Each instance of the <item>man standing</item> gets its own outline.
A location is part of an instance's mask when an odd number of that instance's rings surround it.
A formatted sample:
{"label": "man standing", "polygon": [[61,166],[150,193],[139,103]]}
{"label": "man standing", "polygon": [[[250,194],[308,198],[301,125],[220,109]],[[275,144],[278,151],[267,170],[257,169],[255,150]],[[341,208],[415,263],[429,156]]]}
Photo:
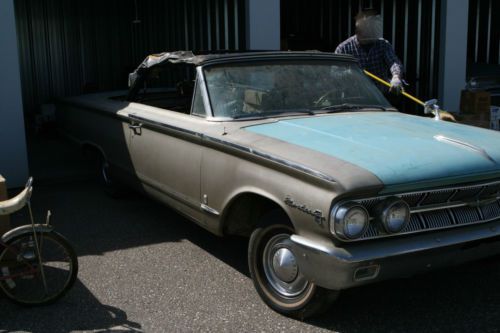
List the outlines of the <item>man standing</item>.
{"label": "man standing", "polygon": [[[392,46],[389,42],[382,37],[382,20],[380,15],[372,8],[359,12],[355,19],[356,34],[339,44],[334,53],[343,54],[348,54],[357,58],[362,68],[387,81],[391,81],[389,91],[386,86],[376,82],[377,86],[384,94],[390,103],[404,113],[403,104],[401,99],[403,66],[401,62],[396,55]],[[439,111],[441,119],[456,122],[455,118],[449,113],[445,111]]]}
{"label": "man standing", "polygon": [[[334,53],[343,54],[348,54],[357,58],[362,68],[391,83],[391,87],[389,91],[399,94],[402,89],[402,80],[403,68],[402,64],[396,55],[392,46],[389,42],[382,37],[382,19],[375,10],[370,9],[359,12],[355,19],[356,34],[339,44]],[[387,87],[377,83],[377,85],[382,92],[387,93]]]}

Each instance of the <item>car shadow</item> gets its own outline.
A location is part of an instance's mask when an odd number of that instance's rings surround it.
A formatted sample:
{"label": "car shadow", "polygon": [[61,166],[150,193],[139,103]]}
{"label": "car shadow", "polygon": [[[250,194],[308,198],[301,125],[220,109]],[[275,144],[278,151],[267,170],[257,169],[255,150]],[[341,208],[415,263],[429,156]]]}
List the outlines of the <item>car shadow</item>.
{"label": "car shadow", "polygon": [[19,306],[10,302],[0,294],[0,332],[17,332],[21,331],[25,332],[44,333],[62,333],[76,331],[87,331],[91,330],[121,332],[143,332],[140,324],[128,320],[125,312],[118,308],[100,303],[93,295],[90,290],[86,288],[78,279],[71,291],[63,298],[57,302],[51,305],[39,307],[25,307]]}
{"label": "car shadow", "polygon": [[[392,332],[448,332],[479,331],[500,332],[500,290],[496,287],[500,278],[500,255],[489,259],[416,276],[411,278],[388,281],[344,291],[329,311],[322,316],[306,321],[309,325],[330,330],[344,332],[373,332],[386,331],[389,326]],[[101,254],[111,251],[166,242],[189,241],[249,278],[246,249],[248,240],[240,238],[220,238],[189,221],[163,205],[137,194],[132,194],[126,198],[118,200],[110,198],[97,188],[97,184],[87,182],[71,184],[60,184],[36,187],[33,198],[36,218],[42,219],[44,215],[43,207],[54,207],[54,226],[70,240],[80,256]],[[140,325],[126,322],[126,314],[98,303],[83,285],[79,284],[77,293],[85,295],[83,305],[70,304],[79,311],[87,311],[88,317],[95,315],[89,312],[96,311],[97,326],[123,325],[125,330],[135,330]],[[22,220],[27,217],[20,213],[17,219]],[[23,328],[14,326],[13,330]]]}
{"label": "car shadow", "polygon": [[[86,181],[70,183],[35,186],[32,203],[35,220],[39,223],[45,221],[46,215],[46,209],[51,208],[51,222],[59,232],[69,239],[79,256],[94,255],[100,255],[106,252],[168,242],[176,242],[187,240],[217,257],[243,274],[249,276],[246,260],[246,254],[248,239],[240,237],[219,237],[181,216],[169,208],[138,193],[132,192],[119,199],[112,198],[103,191],[98,183]],[[29,221],[29,213],[24,209],[13,216],[12,226],[20,225]]]}

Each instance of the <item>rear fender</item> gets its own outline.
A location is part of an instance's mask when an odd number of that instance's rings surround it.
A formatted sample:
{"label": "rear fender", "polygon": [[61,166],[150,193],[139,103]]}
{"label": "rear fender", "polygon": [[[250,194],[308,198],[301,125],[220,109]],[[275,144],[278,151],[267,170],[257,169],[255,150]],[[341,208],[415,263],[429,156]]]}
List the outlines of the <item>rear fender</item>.
{"label": "rear fender", "polygon": [[[1,240],[2,242],[6,243],[16,237],[23,234],[32,233],[33,231],[33,227],[30,225],[25,225],[13,229],[2,235]],[[35,224],[35,226],[34,227],[36,232],[41,233],[48,233],[53,231],[53,227],[49,225],[39,224]]]}

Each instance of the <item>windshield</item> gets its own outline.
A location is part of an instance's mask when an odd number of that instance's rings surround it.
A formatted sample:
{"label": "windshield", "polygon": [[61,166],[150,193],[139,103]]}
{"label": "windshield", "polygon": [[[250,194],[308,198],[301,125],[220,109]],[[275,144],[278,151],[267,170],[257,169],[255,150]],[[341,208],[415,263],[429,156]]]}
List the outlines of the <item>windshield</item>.
{"label": "windshield", "polygon": [[292,61],[274,61],[274,62],[221,65],[204,68],[205,75],[210,101],[215,117],[243,118],[250,117],[262,117],[293,113],[313,113],[331,111],[355,111],[364,107],[383,109],[392,107],[375,85],[363,73],[357,64],[346,62],[320,60],[316,61],[307,60],[301,61]]}

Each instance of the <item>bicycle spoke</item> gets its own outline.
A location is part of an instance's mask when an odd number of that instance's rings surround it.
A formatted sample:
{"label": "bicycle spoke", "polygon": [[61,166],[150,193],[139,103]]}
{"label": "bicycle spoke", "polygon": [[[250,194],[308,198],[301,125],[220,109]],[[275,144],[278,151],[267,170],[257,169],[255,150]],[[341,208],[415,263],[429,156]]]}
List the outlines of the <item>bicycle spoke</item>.
{"label": "bicycle spoke", "polygon": [[[0,252],[0,287],[9,298],[23,304],[35,305],[52,301],[64,293],[74,281],[76,277],[77,262],[74,254],[70,253],[68,246],[63,244],[59,236],[48,233],[38,233],[35,240],[32,234],[19,237],[9,245],[9,249]],[[44,245],[40,250],[36,248],[36,243]]]}

